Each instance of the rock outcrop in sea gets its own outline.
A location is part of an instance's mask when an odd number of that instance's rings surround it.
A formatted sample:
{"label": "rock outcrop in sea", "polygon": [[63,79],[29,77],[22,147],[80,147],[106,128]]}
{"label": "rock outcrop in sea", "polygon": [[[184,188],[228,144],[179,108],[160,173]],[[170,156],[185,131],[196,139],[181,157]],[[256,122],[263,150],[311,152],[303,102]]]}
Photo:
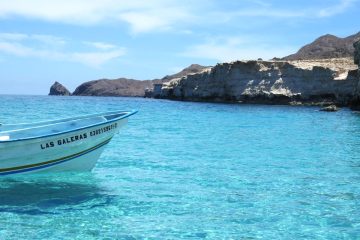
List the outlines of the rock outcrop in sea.
{"label": "rock outcrop in sea", "polygon": [[335,112],[339,110],[339,108],[335,105],[328,105],[330,106],[326,106],[320,109],[320,111],[331,112]]}
{"label": "rock outcrop in sea", "polygon": [[52,86],[51,85],[50,91],[48,95],[54,95],[63,96],[67,96],[71,95],[70,91],[61,84],[60,83],[56,81]]}
{"label": "rock outcrop in sea", "polygon": [[354,89],[358,81],[356,68],[351,58],[344,58],[340,59],[333,59],[310,61],[238,61],[230,63],[221,63],[212,68],[203,70],[203,72],[176,79],[164,84],[161,90],[160,98],[167,98],[179,100],[202,101],[223,101],[253,103],[278,104],[290,104],[299,105],[303,104],[318,105],[330,104],[347,105],[352,98]]}

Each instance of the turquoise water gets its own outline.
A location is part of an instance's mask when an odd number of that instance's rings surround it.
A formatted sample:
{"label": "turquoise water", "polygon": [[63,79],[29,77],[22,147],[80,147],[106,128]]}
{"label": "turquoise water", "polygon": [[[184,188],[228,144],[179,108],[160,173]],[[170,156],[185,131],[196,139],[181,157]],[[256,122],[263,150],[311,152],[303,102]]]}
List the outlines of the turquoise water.
{"label": "turquoise water", "polygon": [[129,123],[108,145],[92,173],[30,176],[0,179],[0,239],[360,239],[360,114],[344,109],[336,113],[325,113],[311,107],[301,107],[197,103],[131,98],[0,96],[0,122],[29,122],[121,109],[138,109],[139,113],[131,117]]}

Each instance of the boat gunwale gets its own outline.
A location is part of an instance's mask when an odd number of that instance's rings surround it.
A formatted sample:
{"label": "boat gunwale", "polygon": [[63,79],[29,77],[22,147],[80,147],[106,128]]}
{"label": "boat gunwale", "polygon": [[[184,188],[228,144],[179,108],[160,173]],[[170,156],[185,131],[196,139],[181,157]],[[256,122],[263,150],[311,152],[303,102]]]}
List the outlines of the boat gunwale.
{"label": "boat gunwale", "polygon": [[[81,116],[55,120],[38,122],[35,124],[47,123],[51,123],[53,124],[43,125],[46,126],[50,126],[55,125],[62,122],[65,122],[78,119],[85,119],[91,117],[109,115],[113,115],[117,113],[122,113],[120,112],[126,113],[126,114],[110,120],[108,120],[105,122],[101,122],[87,125],[87,126],[80,127],[75,129],[67,130],[55,133],[43,135],[30,137],[5,140],[0,141],[0,144],[3,143],[15,142],[29,140],[44,138],[54,136],[60,135],[86,129],[93,127],[99,126],[105,124],[111,123],[116,121],[130,117],[130,116],[135,114],[139,111],[135,110],[131,110],[133,111],[113,111],[95,114],[85,115]],[[3,124],[2,126],[18,125],[22,125],[20,124]],[[20,130],[32,129],[31,127],[22,129]],[[24,124],[32,124],[30,123],[21,123]]]}

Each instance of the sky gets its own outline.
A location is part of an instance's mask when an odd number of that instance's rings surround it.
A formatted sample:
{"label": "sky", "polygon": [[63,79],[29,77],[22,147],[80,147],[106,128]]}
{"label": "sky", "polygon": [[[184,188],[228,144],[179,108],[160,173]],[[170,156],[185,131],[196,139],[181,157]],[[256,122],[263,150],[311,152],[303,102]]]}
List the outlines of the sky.
{"label": "sky", "polygon": [[83,82],[104,78],[113,79],[123,77],[142,80],[160,78],[177,72],[193,63],[210,66],[223,62],[264,58],[282,57],[296,52],[300,47],[311,42],[320,36],[328,33],[341,37],[345,37],[359,32],[360,0],[304,0],[300,1],[276,0],[118,0],[0,0],[0,94],[18,94],[47,95],[52,84],[57,81],[72,91]]}

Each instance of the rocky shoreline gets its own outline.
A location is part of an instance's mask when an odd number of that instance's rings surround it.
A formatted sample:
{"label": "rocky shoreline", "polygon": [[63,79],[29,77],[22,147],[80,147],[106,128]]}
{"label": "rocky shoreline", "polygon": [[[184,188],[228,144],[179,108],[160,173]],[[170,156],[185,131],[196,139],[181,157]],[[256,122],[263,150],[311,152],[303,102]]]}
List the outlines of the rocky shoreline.
{"label": "rocky shoreline", "polygon": [[[325,35],[302,48],[297,53],[281,59],[275,59],[267,61],[260,60],[238,61],[227,63],[220,63],[213,67],[207,67],[194,64],[176,74],[166,76],[162,79],[146,80],[138,80],[122,78],[113,80],[103,79],[86,82],[77,87],[72,94],[63,86],[57,82],[51,87],[49,95],[103,96],[125,96],[158,98],[185,101],[228,102],[232,103],[273,104],[330,106],[327,110],[332,109],[337,109],[336,106],[349,106],[353,109],[360,110],[360,41],[356,40],[360,37],[360,33],[342,39],[331,35]],[[315,50],[321,48],[325,49],[319,54],[319,58],[314,57]],[[323,58],[330,56],[329,47],[335,48],[333,58]],[[339,57],[340,53],[346,57]],[[292,60],[297,57],[301,59]],[[351,53],[355,56],[350,57]]]}
{"label": "rocky shoreline", "polygon": [[344,38],[340,38],[330,35],[323,36],[300,49],[297,53],[281,59],[274,59],[270,61],[238,61],[230,63],[222,63],[198,73],[175,79],[154,88],[155,97],[160,98],[186,101],[229,102],[243,103],[301,105],[322,106],[325,111],[334,111],[338,110],[337,106],[343,106],[350,107],[355,110],[360,110],[360,33]]}
{"label": "rocky shoreline", "polygon": [[245,61],[238,61],[230,63],[221,63],[210,69],[205,69],[202,73],[193,74],[180,78],[174,79],[167,83],[164,83],[157,95],[160,98],[179,100],[194,101],[231,102],[273,104],[308,105],[329,105],[334,104],[346,107],[353,98],[354,88],[358,85],[357,67],[353,64],[353,60],[349,58],[342,59],[332,59],[316,61]]}

